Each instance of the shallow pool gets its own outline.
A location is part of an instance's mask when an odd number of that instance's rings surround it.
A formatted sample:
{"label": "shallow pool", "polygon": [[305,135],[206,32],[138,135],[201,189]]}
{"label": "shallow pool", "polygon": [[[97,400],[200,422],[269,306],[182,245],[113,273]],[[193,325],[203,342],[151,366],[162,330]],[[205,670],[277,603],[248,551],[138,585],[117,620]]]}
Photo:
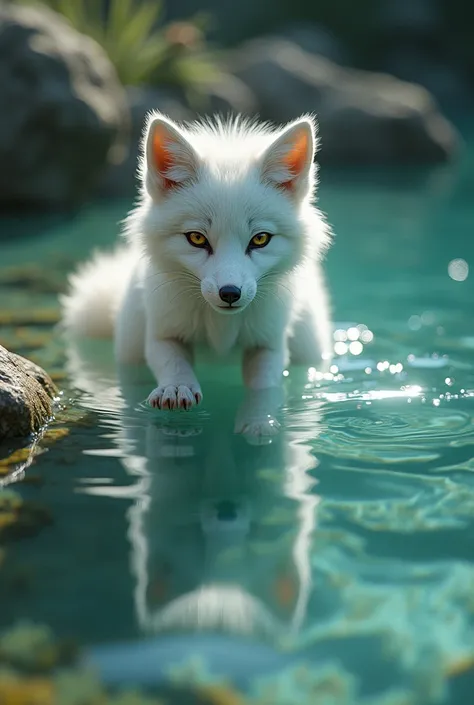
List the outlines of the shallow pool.
{"label": "shallow pool", "polygon": [[95,246],[109,246],[130,203],[95,204],[70,219],[19,217],[2,220],[0,280],[1,310],[4,316],[0,342],[41,362],[56,378],[64,394],[53,432],[32,448],[30,464],[12,464],[0,479],[24,497],[46,506],[54,523],[7,546],[0,574],[0,626],[5,627],[23,618],[46,623],[86,645],[86,656],[110,683],[149,685],[172,677],[179,682],[229,682],[253,704],[402,705],[439,702],[468,704],[474,688],[474,257],[473,149],[457,165],[429,171],[323,172],[320,204],[338,234],[326,264],[333,299],[335,360],[330,374],[323,377],[314,370],[289,369],[280,435],[269,445],[252,445],[232,433],[233,415],[241,395],[237,370],[201,369],[205,400],[202,410],[177,417],[148,410],[143,403],[152,383],[147,374],[126,384],[117,380],[108,344],[65,347],[50,323],[66,271]]}

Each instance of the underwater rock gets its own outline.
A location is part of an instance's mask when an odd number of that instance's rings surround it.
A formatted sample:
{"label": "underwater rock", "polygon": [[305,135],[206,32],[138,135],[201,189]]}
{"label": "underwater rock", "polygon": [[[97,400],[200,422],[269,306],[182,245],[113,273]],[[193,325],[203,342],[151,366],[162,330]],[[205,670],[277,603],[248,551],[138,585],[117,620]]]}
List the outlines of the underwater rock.
{"label": "underwater rock", "polygon": [[33,502],[25,501],[17,494],[4,489],[0,489],[0,542],[2,543],[36,535],[43,528],[52,524],[52,516],[47,508]]}
{"label": "underwater rock", "polygon": [[252,40],[244,44],[229,56],[228,69],[238,77],[258,96],[260,118],[276,122],[287,122],[304,113],[317,113],[322,141],[320,160],[325,163],[337,164],[398,163],[443,163],[456,154],[459,140],[456,130],[440,112],[430,93],[420,86],[400,80],[390,75],[342,67],[324,57],[303,51],[296,43],[278,38],[267,37]]}
{"label": "underwater rock", "polygon": [[109,689],[102,681],[94,669],[84,668],[79,659],[80,653],[75,643],[58,639],[48,626],[24,621],[17,624],[0,634],[0,704],[5,705],[63,705],[67,703],[80,703],[84,705],[149,705],[216,705],[245,705],[247,701],[229,685],[211,683],[189,684],[167,682],[159,685],[147,695],[136,689]]}
{"label": "underwater rock", "polygon": [[52,405],[53,399],[57,392],[55,385],[44,370],[29,360],[13,353],[0,346],[0,439],[16,437],[25,437],[39,430],[52,417]]}
{"label": "underwater rock", "polygon": [[97,182],[107,163],[120,160],[128,119],[127,101],[113,66],[103,50],[94,40],[77,32],[64,18],[45,7],[2,3],[0,7],[0,104],[9,107],[0,114],[0,162],[9,166],[0,173],[0,205],[66,208],[82,201]]}
{"label": "underwater rock", "polygon": [[57,308],[36,308],[29,310],[30,309],[8,310],[0,311],[0,326],[21,326],[50,327],[59,321],[59,312]]}

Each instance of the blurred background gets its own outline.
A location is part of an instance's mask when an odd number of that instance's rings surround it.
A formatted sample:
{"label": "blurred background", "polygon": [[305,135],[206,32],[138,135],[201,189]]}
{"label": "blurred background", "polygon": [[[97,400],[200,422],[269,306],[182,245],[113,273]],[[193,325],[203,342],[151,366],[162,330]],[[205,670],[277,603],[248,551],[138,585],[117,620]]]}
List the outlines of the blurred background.
{"label": "blurred background", "polygon": [[[54,634],[87,648],[104,644],[90,658],[113,678],[162,678],[159,705],[467,705],[474,691],[474,482],[474,338],[472,317],[474,242],[474,4],[464,0],[208,0],[0,0],[0,703],[11,705],[157,704],[157,700],[106,696],[88,674],[59,681],[65,697],[55,698],[50,670],[72,659],[70,645],[57,645]],[[278,443],[263,447],[242,444],[225,425],[241,380],[231,374],[228,395],[210,368],[207,390],[217,398],[214,415],[189,416],[189,426],[174,433],[133,403],[133,413],[121,407],[111,347],[97,347],[86,361],[58,335],[58,294],[66,290],[68,274],[96,248],[111,248],[137,191],[136,164],[145,115],[155,108],[180,121],[215,112],[254,115],[280,124],[306,112],[317,113],[321,140],[319,205],[337,234],[325,263],[334,316],[334,363],[329,374],[305,381],[292,371],[287,380],[289,398]],[[149,623],[142,604],[163,610],[208,583],[210,568],[221,571],[218,541],[233,521],[236,550],[228,555],[233,590],[203,594],[223,623],[221,635],[208,628],[195,640],[195,623],[183,619],[184,638],[160,629],[148,650]],[[18,385],[19,358],[8,366],[8,349],[43,367],[61,392],[55,419],[45,432],[49,406],[39,419],[29,384]],[[235,510],[214,523],[215,535],[199,518],[216,497]],[[258,615],[269,615],[283,625],[281,638],[261,637]],[[288,646],[288,618],[301,614],[301,629]],[[12,408],[31,434],[24,439],[15,414],[5,441],[5,419]],[[114,650],[121,640],[133,642],[129,653]],[[239,613],[249,637],[239,642]],[[28,674],[27,683],[16,683],[15,672]],[[144,401],[151,381],[138,389]]]}
{"label": "blurred background", "polygon": [[173,118],[186,120],[207,112],[257,114],[267,120],[283,122],[308,111],[318,113],[322,146],[319,157],[322,165],[439,164],[455,159],[462,147],[461,133],[468,129],[474,94],[473,6],[465,0],[338,0],[275,0],[271,5],[251,0],[210,0],[203,5],[196,0],[55,0],[2,0],[0,11],[0,105],[9,107],[1,114],[0,159],[4,167],[0,175],[1,208],[23,207],[65,209],[97,196],[118,197],[134,195],[137,145],[146,111],[159,108]]}

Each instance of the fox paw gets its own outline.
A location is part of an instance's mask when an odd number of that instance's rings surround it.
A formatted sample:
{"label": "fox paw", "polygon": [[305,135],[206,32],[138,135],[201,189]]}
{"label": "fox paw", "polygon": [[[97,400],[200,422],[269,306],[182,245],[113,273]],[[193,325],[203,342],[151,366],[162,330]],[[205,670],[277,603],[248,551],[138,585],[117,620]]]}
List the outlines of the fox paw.
{"label": "fox paw", "polygon": [[147,400],[149,405],[155,408],[170,410],[181,409],[188,410],[197,405],[202,401],[202,393],[198,384],[193,385],[165,385],[155,388],[149,395]]}
{"label": "fox paw", "polygon": [[279,433],[280,424],[273,418],[269,416],[261,419],[256,418],[247,420],[242,419],[237,421],[234,429],[236,433],[244,435],[250,444],[257,445],[271,443],[273,437]]}

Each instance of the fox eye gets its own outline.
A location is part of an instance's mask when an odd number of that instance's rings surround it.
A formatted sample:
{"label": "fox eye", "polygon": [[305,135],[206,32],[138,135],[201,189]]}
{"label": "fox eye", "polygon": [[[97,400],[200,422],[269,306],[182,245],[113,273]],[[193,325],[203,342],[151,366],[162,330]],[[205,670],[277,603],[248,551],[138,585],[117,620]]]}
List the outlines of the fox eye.
{"label": "fox eye", "polygon": [[209,242],[207,238],[201,233],[196,231],[192,231],[190,232],[184,233],[185,236],[190,245],[197,248],[207,249],[207,250],[211,251],[211,247]]}
{"label": "fox eye", "polygon": [[250,241],[248,246],[248,250],[259,249],[265,247],[271,241],[272,235],[266,232],[262,232],[253,236]]}

